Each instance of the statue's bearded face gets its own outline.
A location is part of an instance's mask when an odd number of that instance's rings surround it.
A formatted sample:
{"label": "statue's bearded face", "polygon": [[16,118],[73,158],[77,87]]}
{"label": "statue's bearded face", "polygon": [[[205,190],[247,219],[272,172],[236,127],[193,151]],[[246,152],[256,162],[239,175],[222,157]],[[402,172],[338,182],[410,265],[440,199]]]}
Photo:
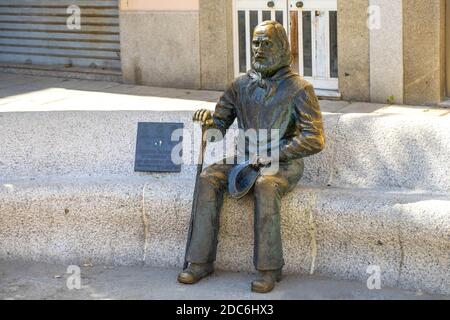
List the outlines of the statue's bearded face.
{"label": "statue's bearded face", "polygon": [[280,39],[277,39],[275,29],[273,25],[265,25],[263,26],[257,26],[255,29],[252,42],[253,60],[252,62],[254,70],[266,76],[270,76],[282,67],[284,66],[283,56],[283,51]]}

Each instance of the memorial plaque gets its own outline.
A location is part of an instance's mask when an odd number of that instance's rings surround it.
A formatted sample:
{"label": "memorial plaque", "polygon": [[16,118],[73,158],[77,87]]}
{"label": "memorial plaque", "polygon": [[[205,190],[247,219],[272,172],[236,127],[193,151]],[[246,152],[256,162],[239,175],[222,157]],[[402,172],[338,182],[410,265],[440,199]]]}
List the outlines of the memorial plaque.
{"label": "memorial plaque", "polygon": [[183,123],[154,123],[150,122],[146,123],[140,122],[138,126],[135,161],[135,172],[181,172],[181,164],[174,164],[171,158],[171,154],[174,147],[182,141],[181,136],[179,141],[172,141],[171,138],[174,131],[178,129],[183,129]]}

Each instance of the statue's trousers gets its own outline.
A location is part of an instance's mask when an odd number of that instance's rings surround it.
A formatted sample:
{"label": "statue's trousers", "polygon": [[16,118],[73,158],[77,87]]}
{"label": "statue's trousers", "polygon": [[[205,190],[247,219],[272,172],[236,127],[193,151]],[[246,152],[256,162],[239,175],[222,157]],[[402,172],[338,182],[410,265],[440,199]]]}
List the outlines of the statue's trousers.
{"label": "statue's trousers", "polygon": [[[261,175],[256,181],[252,191],[255,203],[254,208],[254,265],[257,270],[277,270],[283,267],[284,263],[280,225],[281,221],[280,215],[281,197],[295,187],[303,174],[304,166],[303,159],[298,159],[287,162],[280,162],[278,172],[272,175]],[[197,208],[194,217],[191,242],[188,250],[187,261],[193,263],[211,263],[215,261],[218,241],[220,211],[222,206],[224,193],[227,189],[228,175],[233,166],[228,164],[213,164],[203,170],[199,179]]]}

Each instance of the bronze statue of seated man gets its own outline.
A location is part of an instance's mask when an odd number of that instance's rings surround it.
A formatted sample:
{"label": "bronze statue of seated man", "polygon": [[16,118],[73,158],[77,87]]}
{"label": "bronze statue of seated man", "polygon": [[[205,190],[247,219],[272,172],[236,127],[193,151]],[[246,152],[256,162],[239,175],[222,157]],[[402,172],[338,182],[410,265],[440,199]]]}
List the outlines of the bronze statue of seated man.
{"label": "bronze statue of seated man", "polygon": [[[317,153],[323,150],[325,143],[322,118],[319,104],[312,85],[291,70],[292,57],[286,32],[282,25],[273,21],[264,21],[254,29],[252,45],[252,70],[232,82],[220,99],[213,114],[207,110],[198,110],[194,115],[194,121],[200,121],[208,128],[219,129],[223,134],[237,118],[239,128],[244,130],[255,129],[279,130],[279,141],[270,143],[268,149],[277,147],[278,159],[258,154],[253,162],[258,167],[264,167],[274,161],[278,161],[278,172],[258,176],[253,184],[254,210],[254,266],[259,272],[259,278],[251,283],[251,288],[253,292],[266,293],[273,289],[276,281],[281,280],[281,270],[284,265],[280,224],[280,212],[281,198],[295,187],[303,174],[304,166],[303,158]],[[213,272],[213,264],[216,258],[216,251],[218,242],[219,216],[223,201],[223,196],[228,186],[230,172],[237,164],[218,163],[205,168],[200,175],[198,190],[198,202],[192,227],[192,233],[186,257],[189,266],[179,274],[178,281],[185,284],[193,284]]]}

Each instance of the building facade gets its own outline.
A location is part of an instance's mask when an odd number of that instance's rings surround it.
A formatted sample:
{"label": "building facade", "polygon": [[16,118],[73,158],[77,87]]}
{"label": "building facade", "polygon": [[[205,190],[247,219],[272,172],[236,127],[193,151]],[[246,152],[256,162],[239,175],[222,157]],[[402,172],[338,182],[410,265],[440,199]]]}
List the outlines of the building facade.
{"label": "building facade", "polygon": [[450,33],[446,31],[446,21],[450,16],[450,2],[443,0],[306,0],[302,1],[290,0],[209,0],[167,1],[122,0],[120,4],[121,45],[122,51],[122,72],[126,82],[186,88],[221,89],[234,77],[248,69],[250,56],[249,47],[249,36],[255,24],[262,20],[275,19],[284,24],[289,34],[294,55],[294,67],[319,89],[334,91],[344,99],[360,101],[384,102],[389,101],[408,104],[433,104],[442,101],[450,90],[447,79],[446,59],[449,55],[446,46]]}
{"label": "building facade", "polygon": [[261,21],[269,19],[276,20],[283,24],[288,32],[294,57],[293,68],[310,81],[322,95],[340,97],[346,100],[414,104],[437,104],[450,96],[450,61],[450,21],[450,0],[249,0],[35,0],[3,0],[0,4],[0,66],[7,64],[35,66],[58,66],[85,68],[91,72],[98,70],[108,70],[120,73],[126,83],[180,88],[221,90],[235,77],[249,69],[251,58],[250,41],[253,28]]}

